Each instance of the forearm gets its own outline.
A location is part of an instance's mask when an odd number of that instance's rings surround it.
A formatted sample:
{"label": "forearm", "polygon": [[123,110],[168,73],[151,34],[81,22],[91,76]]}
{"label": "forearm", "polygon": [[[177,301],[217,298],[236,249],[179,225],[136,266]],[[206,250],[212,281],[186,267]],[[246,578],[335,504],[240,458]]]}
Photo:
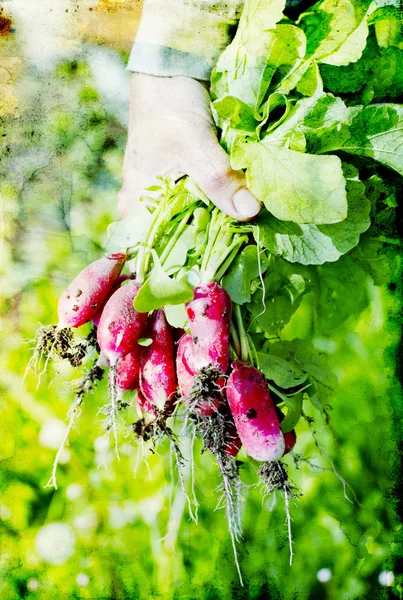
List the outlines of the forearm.
{"label": "forearm", "polygon": [[142,17],[128,65],[129,70],[160,76],[173,76],[182,75],[204,80],[208,80],[218,57],[231,40],[233,27],[238,21],[243,2],[239,0],[218,1],[210,0],[145,0]]}

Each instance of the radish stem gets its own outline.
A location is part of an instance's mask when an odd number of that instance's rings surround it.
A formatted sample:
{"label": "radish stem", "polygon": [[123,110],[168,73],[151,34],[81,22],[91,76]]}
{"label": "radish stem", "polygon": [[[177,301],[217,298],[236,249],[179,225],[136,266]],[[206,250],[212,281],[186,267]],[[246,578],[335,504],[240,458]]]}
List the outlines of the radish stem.
{"label": "radish stem", "polygon": [[250,335],[246,333],[250,351],[250,355],[249,357],[251,365],[257,367],[259,370],[259,361],[258,356],[255,345]]}
{"label": "radish stem", "polygon": [[250,356],[250,351],[248,339],[244,325],[241,312],[241,307],[238,305],[234,305],[235,308],[234,312],[236,317],[237,322],[241,348],[241,357],[240,357],[243,362],[247,362]]}
{"label": "radish stem", "polygon": [[207,266],[210,255],[211,252],[217,237],[219,233],[219,228],[214,228],[216,222],[218,217],[218,213],[217,210],[213,210],[209,226],[208,235],[208,241],[207,246],[204,253],[203,260],[201,266],[201,272],[205,272],[207,270]]}
{"label": "radish stem", "polygon": [[163,252],[160,257],[160,261],[162,265],[163,265],[185,228],[190,217],[193,212],[193,206],[185,214],[181,220],[174,234],[166,246]]}
{"label": "radish stem", "polygon": [[241,348],[239,336],[236,328],[233,323],[234,322],[231,322],[230,327],[230,334],[233,342],[234,350],[238,358],[240,358],[241,354]]}
{"label": "radish stem", "polygon": [[139,283],[143,283],[145,278],[146,270],[146,264],[148,260],[148,256],[149,250],[152,246],[161,220],[161,215],[164,209],[164,201],[160,202],[155,211],[155,217],[152,223],[151,230],[149,234],[145,243],[140,247],[136,262],[136,278]]}
{"label": "radish stem", "polygon": [[239,250],[243,243],[247,241],[247,236],[238,236],[236,235],[234,240],[225,253],[221,263],[217,268],[217,271],[214,277],[218,282],[221,279],[238,254]]}

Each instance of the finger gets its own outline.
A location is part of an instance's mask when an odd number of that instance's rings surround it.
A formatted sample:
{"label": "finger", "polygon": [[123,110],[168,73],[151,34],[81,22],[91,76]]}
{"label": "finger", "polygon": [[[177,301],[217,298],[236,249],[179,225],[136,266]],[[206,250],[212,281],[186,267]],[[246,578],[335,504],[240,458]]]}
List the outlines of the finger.
{"label": "finger", "polygon": [[184,172],[193,178],[202,190],[211,200],[217,206],[228,215],[240,221],[247,221],[254,218],[260,212],[261,204],[247,188],[246,180],[243,172],[231,169],[229,157],[219,144],[212,131],[196,142],[196,149],[193,145],[186,156],[179,157],[179,163]]}

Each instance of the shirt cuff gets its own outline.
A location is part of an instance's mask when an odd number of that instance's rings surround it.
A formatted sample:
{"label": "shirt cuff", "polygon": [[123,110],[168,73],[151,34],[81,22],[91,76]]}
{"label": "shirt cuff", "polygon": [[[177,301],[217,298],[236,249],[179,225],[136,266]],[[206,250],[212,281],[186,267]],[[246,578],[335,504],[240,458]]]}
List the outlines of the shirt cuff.
{"label": "shirt cuff", "polygon": [[132,48],[127,67],[130,71],[143,73],[158,76],[190,76],[195,79],[204,80],[209,80],[212,69],[212,65],[209,64],[206,59],[193,53],[185,52],[164,46],[157,45],[144,42],[135,42]]}
{"label": "shirt cuff", "polygon": [[128,63],[128,70],[159,76],[188,76],[196,79],[209,80],[211,72],[219,56],[232,39],[233,26],[237,24],[242,5],[241,0],[230,0],[219,2],[211,0],[155,0],[145,0],[141,21]]}

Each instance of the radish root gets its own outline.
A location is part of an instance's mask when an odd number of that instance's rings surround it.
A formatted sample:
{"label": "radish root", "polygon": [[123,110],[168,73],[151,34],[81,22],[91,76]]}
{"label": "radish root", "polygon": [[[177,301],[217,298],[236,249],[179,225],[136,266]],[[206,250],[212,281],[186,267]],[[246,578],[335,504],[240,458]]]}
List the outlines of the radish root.
{"label": "radish root", "polygon": [[292,565],[292,560],[294,555],[293,548],[293,544],[291,526],[291,519],[289,503],[291,498],[298,498],[298,494],[294,490],[294,486],[290,483],[285,465],[278,461],[269,461],[262,464],[258,471],[258,473],[263,483],[266,494],[270,494],[276,490],[282,491],[284,495],[287,531],[290,553],[290,565]]}
{"label": "radish root", "polygon": [[67,428],[55,457],[53,464],[51,476],[45,487],[53,487],[57,490],[57,482],[56,475],[60,457],[65,447],[68,443],[69,434],[75,425],[76,420],[79,416],[81,412],[81,406],[84,399],[85,395],[92,392],[98,381],[102,380],[104,373],[104,369],[99,365],[97,361],[91,369],[82,377],[70,384],[70,388],[75,390],[75,399],[67,414],[68,423]]}
{"label": "radish root", "polygon": [[[42,377],[46,372],[50,360],[66,359],[74,367],[79,367],[83,362],[87,355],[89,348],[96,346],[96,339],[93,329],[86,338],[79,341],[74,339],[73,331],[69,328],[64,328],[60,329],[56,326],[52,325],[50,326],[40,326],[35,335],[34,342],[33,354],[28,362],[23,379],[24,382],[28,373],[31,368],[38,373],[38,379],[37,388],[39,387]],[[43,359],[45,360],[42,370],[39,371],[39,366]]]}
{"label": "radish root", "polygon": [[[324,449],[319,441],[315,430],[313,426],[313,419],[302,412],[302,415],[306,421],[310,430],[315,444],[319,451],[320,455],[324,458],[330,463],[331,467],[330,471],[332,471],[337,478],[341,483],[343,487],[343,493],[344,497],[348,502],[352,504],[354,503],[348,495],[347,492],[347,487],[352,495],[356,504],[360,506],[361,505],[352,486],[343,478],[337,470],[332,459],[329,455]],[[299,460],[305,460],[308,462],[307,460],[302,458]],[[319,469],[322,467],[315,467]]]}
{"label": "radish root", "polygon": [[[229,532],[233,549],[235,563],[241,585],[243,586],[243,581],[240,569],[236,544],[242,539],[241,514],[240,510],[242,501],[241,496],[241,483],[237,461],[226,454],[226,448],[228,444],[226,433],[229,424],[232,423],[230,416],[219,413],[210,398],[203,401],[211,404],[213,414],[210,416],[202,416],[199,411],[190,413],[190,420],[194,422],[196,429],[199,433],[203,442],[203,451],[208,450],[212,453],[216,460],[219,468],[222,479],[222,489],[223,493],[217,504],[216,510],[222,507],[224,501]],[[192,404],[197,406],[197,401],[194,397]]]}
{"label": "radish root", "polygon": [[[194,492],[193,482],[192,485],[191,498],[187,491],[187,482],[183,472],[183,468],[186,462],[179,445],[177,437],[170,427],[166,423],[167,419],[172,415],[172,410],[169,406],[166,410],[156,411],[156,415],[153,421],[147,423],[144,418],[132,424],[132,429],[136,437],[145,442],[151,441],[154,448],[165,435],[170,441],[171,450],[174,454],[179,480],[183,493],[188,505],[189,516],[197,525],[198,521],[198,504]],[[190,467],[191,475],[193,479],[193,458],[192,456]]]}
{"label": "radish root", "polygon": [[[240,490],[241,484],[237,464],[235,460],[219,454],[214,454],[217,461],[223,482],[223,497],[225,500],[225,507],[229,533],[231,538],[235,565],[238,573],[240,583],[243,588],[243,580],[240,568],[237,548],[236,544],[242,539],[242,534],[240,518]],[[221,508],[221,501],[220,499],[215,510]]]}
{"label": "radish root", "polygon": [[98,412],[106,416],[103,422],[103,429],[105,430],[104,439],[104,452],[106,453],[108,449],[111,431],[113,433],[115,444],[115,450],[116,456],[120,461],[118,436],[117,429],[117,417],[119,410],[122,406],[122,405],[118,396],[116,385],[117,370],[115,365],[111,365],[108,376],[108,382],[109,402],[101,408]]}

